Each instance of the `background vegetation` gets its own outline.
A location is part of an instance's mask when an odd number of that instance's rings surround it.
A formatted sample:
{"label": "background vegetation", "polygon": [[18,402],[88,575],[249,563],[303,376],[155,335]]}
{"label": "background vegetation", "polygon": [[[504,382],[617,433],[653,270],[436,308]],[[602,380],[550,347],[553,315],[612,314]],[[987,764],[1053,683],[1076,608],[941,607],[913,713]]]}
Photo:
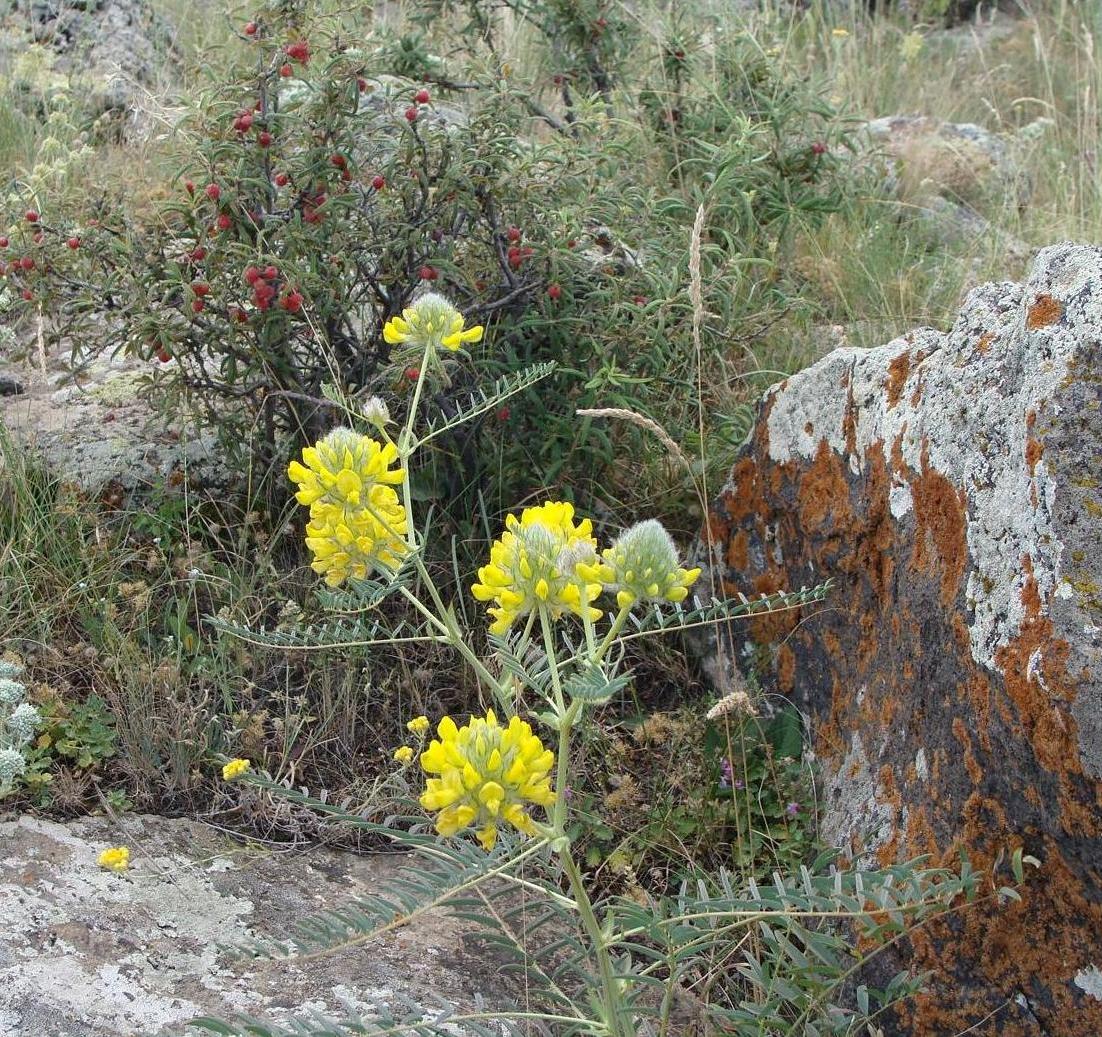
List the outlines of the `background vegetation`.
{"label": "background vegetation", "polygon": [[[278,462],[326,422],[324,383],[385,396],[398,414],[410,395],[402,359],[378,350],[378,329],[430,267],[433,284],[490,327],[494,345],[457,370],[449,399],[531,361],[556,360],[556,383],[484,418],[467,438],[446,438],[417,477],[422,502],[434,515],[436,570],[461,588],[506,511],[545,491],[572,496],[612,528],[656,512],[688,544],[766,385],[840,344],[874,345],[918,324],[946,325],[968,285],[1019,276],[1026,248],[1097,234],[1101,14],[1093,3],[1019,4],[1013,16],[947,30],[937,4],[913,17],[814,4],[744,12],[729,3],[502,2],[387,5],[371,16],[327,2],[308,8],[166,4],[180,56],[127,125],[86,107],[79,76],[57,72],[43,48],[33,48],[0,77],[0,177],[11,238],[48,259],[0,288],[7,351],[27,347],[40,304],[77,360],[99,349],[124,349],[145,359],[165,411],[216,414],[244,477],[239,495],[214,497],[168,485],[121,507],[86,499],[0,439],[0,648],[25,662],[31,695],[47,718],[16,802],[65,814],[99,807],[197,811],[293,838],[312,833],[312,818],[252,800],[249,815],[208,777],[217,754],[249,756],[281,779],[387,805],[389,756],[405,717],[474,707],[462,673],[423,651],[290,654],[228,640],[203,622],[209,614],[277,627],[313,619],[318,609]],[[634,660],[637,681],[604,715],[592,766],[574,793],[585,803],[588,862],[611,882],[660,886],[713,862],[764,871],[814,852],[815,777],[803,762],[799,720],[768,703],[736,729],[703,720],[708,695],[676,643]],[[1029,197],[948,185],[998,233],[940,241],[916,217],[929,177],[885,184],[882,161],[854,143],[862,120],[903,112],[980,123],[1014,141]],[[220,209],[201,195],[208,182],[226,183],[235,199],[266,188],[274,155],[295,177],[280,235],[260,242],[238,212],[230,236],[208,232]],[[280,48],[301,30],[314,52],[294,77],[322,87],[318,103],[271,114],[272,152],[256,145],[268,110],[243,134],[232,124],[282,78]],[[279,263],[281,294],[300,289],[304,308],[251,316],[239,333],[231,308],[253,257]],[[358,192],[327,210],[323,231],[305,219],[304,196],[341,185],[342,155]],[[695,337],[689,273],[691,228],[703,205],[702,323]],[[365,261],[332,273],[366,235],[379,244],[378,293],[362,298]],[[636,419],[574,418],[576,407],[622,407],[668,430],[688,464]],[[182,246],[209,253],[201,262],[211,296],[197,296]],[[263,396],[282,390],[303,394],[266,425]],[[36,245],[22,212],[40,208],[49,237]],[[334,328],[343,325],[357,345],[341,357]],[[211,350],[223,360],[210,379],[198,361]],[[226,343],[237,341],[243,360],[226,365]]]}

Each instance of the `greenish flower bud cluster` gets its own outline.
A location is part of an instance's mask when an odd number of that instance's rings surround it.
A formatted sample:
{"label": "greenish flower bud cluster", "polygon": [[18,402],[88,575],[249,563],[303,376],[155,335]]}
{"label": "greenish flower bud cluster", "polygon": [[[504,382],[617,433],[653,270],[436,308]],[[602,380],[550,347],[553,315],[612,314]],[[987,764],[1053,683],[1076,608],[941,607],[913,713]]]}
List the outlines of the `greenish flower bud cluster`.
{"label": "greenish flower bud cluster", "polygon": [[26,700],[26,687],[18,680],[23,668],[13,663],[0,660],[0,799],[9,794],[15,781],[26,770],[26,761],[23,751],[33,738],[41,723],[40,712]]}

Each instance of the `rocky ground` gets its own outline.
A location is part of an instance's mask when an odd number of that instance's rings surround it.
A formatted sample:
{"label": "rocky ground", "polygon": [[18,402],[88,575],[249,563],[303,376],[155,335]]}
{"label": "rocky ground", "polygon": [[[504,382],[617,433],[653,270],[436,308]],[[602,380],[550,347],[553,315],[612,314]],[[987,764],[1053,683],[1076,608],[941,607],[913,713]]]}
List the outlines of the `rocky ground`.
{"label": "rocky ground", "polygon": [[[410,863],[403,855],[360,856],[320,849],[305,852],[278,846],[245,845],[199,822],[130,815],[119,822],[90,817],[63,825],[26,816],[0,825],[0,1037],[148,1037],[184,1033],[188,1019],[206,1014],[227,1017],[238,1013],[277,1022],[290,1011],[340,1016],[385,1007],[399,1012],[410,1000],[430,1014],[446,1002],[469,1011],[501,989],[494,967],[465,953],[457,923],[440,913],[429,913],[377,943],[307,965],[238,958],[228,949],[252,933],[279,938],[294,920],[376,890]],[[105,847],[124,844],[131,848],[133,867],[122,876],[97,868],[96,858]]]}

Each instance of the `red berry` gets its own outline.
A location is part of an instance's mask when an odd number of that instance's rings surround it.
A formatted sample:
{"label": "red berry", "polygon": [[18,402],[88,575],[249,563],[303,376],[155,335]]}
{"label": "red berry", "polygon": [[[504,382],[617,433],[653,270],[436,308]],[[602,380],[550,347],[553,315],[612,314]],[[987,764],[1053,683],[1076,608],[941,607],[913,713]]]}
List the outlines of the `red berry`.
{"label": "red berry", "polygon": [[366,92],[368,85],[366,79],[358,76],[357,81],[358,92],[362,93]]}
{"label": "red berry", "polygon": [[185,189],[189,195],[194,195],[195,189],[195,185],[191,180],[186,180],[184,184]]}
{"label": "red berry", "polygon": [[826,144],[816,141],[811,146],[812,153],[816,155],[823,155],[827,150]]}
{"label": "red berry", "polygon": [[552,301],[558,301],[562,294],[562,288],[556,283],[548,286],[547,293]]}
{"label": "red berry", "polygon": [[240,133],[245,133],[249,131],[253,123],[253,115],[249,111],[237,117],[233,125],[235,129]]}
{"label": "red berry", "polygon": [[503,422],[507,421],[510,416],[510,408],[507,406],[502,406],[496,413],[496,417],[498,421]]}
{"label": "red berry", "polygon": [[269,147],[271,144],[273,139],[271,133],[267,131],[261,131],[258,135],[257,140],[260,147],[265,148]]}
{"label": "red berry", "polygon": [[438,277],[438,271],[430,265],[425,265],[421,266],[419,273],[420,279],[428,281],[435,281]]}
{"label": "red berry", "polygon": [[229,230],[232,225],[232,220],[228,214],[222,213],[217,217],[217,225],[220,230],[224,231]]}
{"label": "red berry", "polygon": [[347,159],[341,154],[335,153],[330,156],[329,161],[333,166],[339,169],[344,169],[347,164]]}
{"label": "red berry", "polygon": [[385,186],[386,183],[385,178],[381,175],[375,175],[371,182],[372,187],[377,191],[381,191]]}
{"label": "red berry", "polygon": [[242,323],[246,322],[248,318],[246,313],[240,307],[234,306],[229,309],[228,313],[231,318],[238,323]]}
{"label": "red berry", "polygon": [[244,279],[248,284],[253,285],[261,278],[261,274],[258,268],[254,266],[248,266],[244,273]]}
{"label": "red berry", "polygon": [[197,247],[188,253],[188,258],[193,262],[201,262],[206,256],[206,250],[202,247]]}
{"label": "red berry", "polygon": [[165,363],[169,362],[171,359],[171,355],[167,352],[163,346],[158,349],[157,358],[160,362]]}
{"label": "red berry", "polygon": [[278,187],[283,187],[287,185],[289,181],[289,176],[284,173],[280,173],[275,176],[274,181]]}
{"label": "red berry", "polygon": [[191,282],[191,291],[197,296],[202,297],[208,295],[210,291],[210,287],[207,283],[200,281]]}
{"label": "red berry", "polygon": [[423,88],[418,90],[414,96],[414,101],[419,104],[428,104],[431,98],[429,91]]}
{"label": "red berry", "polygon": [[511,242],[518,242],[522,236],[522,232],[517,226],[510,226],[506,233],[507,239]]}
{"label": "red berry", "polygon": [[553,77],[553,83],[556,85],[562,85],[564,82],[564,76],[561,74],[555,74]]}
{"label": "red berry", "polygon": [[35,268],[35,262],[33,258],[29,256],[24,256],[19,262],[19,266],[25,271],[29,271]]}
{"label": "red berry", "polygon": [[258,27],[256,23],[250,20],[244,27],[244,33],[249,36],[253,36],[257,33]]}
{"label": "red berry", "polygon": [[221,189],[219,185],[215,183],[211,183],[206,187],[205,192],[206,196],[212,201],[218,201],[221,196]]}
{"label": "red berry", "polygon": [[299,40],[285,46],[284,50],[288,57],[304,64],[308,62],[309,58],[309,46],[306,40]]}
{"label": "red berry", "polygon": [[32,291],[28,288],[24,288],[21,293],[23,300],[29,301],[33,300],[34,296]]}
{"label": "red berry", "polygon": [[0,236],[0,248],[6,249],[9,245],[9,238],[2,236]]}
{"label": "red berry", "polygon": [[202,298],[197,298],[192,301],[191,307],[194,313],[199,314],[205,309],[205,304]]}
{"label": "red berry", "polygon": [[263,276],[266,280],[271,281],[276,280],[279,275],[278,269],[273,265],[268,265],[263,272]]}
{"label": "red berry", "polygon": [[25,214],[26,221],[32,223],[36,223],[39,219],[39,214],[34,210],[28,210]]}
{"label": "red berry", "polygon": [[411,106],[405,110],[404,114],[407,121],[411,123],[411,124],[415,122],[418,116],[418,109]]}
{"label": "red berry", "polygon": [[290,78],[293,74],[293,69],[291,65],[287,63],[283,63],[280,67],[279,71],[281,76],[285,78]]}
{"label": "red berry", "polygon": [[575,247],[577,243],[575,239],[569,239],[567,242],[567,247],[571,249]]}
{"label": "red berry", "polygon": [[600,31],[607,27],[608,21],[603,17],[599,17],[596,21],[596,26]]}
{"label": "red berry", "polygon": [[632,298],[633,303],[641,306],[646,304],[647,300],[645,296],[641,295],[634,295]]}
{"label": "red berry", "polygon": [[420,376],[420,369],[412,366],[406,368],[404,372],[404,377],[411,382],[416,382]]}
{"label": "red berry", "polygon": [[303,296],[296,291],[292,291],[283,297],[280,301],[280,305],[285,311],[293,313],[299,312],[302,306]]}

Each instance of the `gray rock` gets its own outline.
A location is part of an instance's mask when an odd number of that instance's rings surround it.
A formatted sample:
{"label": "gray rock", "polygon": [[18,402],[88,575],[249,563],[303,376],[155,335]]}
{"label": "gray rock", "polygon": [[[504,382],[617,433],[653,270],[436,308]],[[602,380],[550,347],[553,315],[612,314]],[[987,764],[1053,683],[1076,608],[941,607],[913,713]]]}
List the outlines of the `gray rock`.
{"label": "gray rock", "polygon": [[1031,124],[1014,136],[996,134],[977,124],[947,122],[924,116],[890,116],[867,122],[863,134],[879,165],[885,188],[904,204],[903,215],[913,221],[938,244],[954,246],[985,240],[1020,259],[1029,253],[1026,246],[990,223],[979,210],[1010,204],[1020,209],[1029,203],[1033,187],[1021,161],[1022,150],[1044,132],[1044,126]]}
{"label": "gray rock", "polygon": [[770,687],[792,697],[811,719],[822,776],[822,832],[854,858],[887,864],[927,853],[953,867],[963,849],[985,881],[1007,881],[1007,857],[1018,848],[1042,861],[1018,905],[989,900],[915,936],[911,950],[915,966],[936,972],[932,989],[907,1010],[903,1033],[957,1033],[996,1013],[1000,1035],[1071,1037],[1102,1032],[1102,1005],[1082,981],[1102,965],[1102,399],[1102,248],[1062,244],[1040,252],[1027,283],[989,284],[972,291],[950,333],[921,329],[875,349],[842,348],[771,390],[711,517],[713,577],[730,592],[770,591],[836,580],[827,604],[801,615],[761,617],[732,633],[774,646]]}
{"label": "gray rock", "polygon": [[[370,945],[309,962],[239,958],[227,950],[252,934],[281,938],[292,921],[371,893],[409,863],[400,855],[365,857],[319,849],[302,852],[279,846],[251,847],[232,840],[213,828],[189,821],[131,816],[118,825],[93,817],[64,825],[26,817],[0,827],[0,1037],[125,1037],[183,1032],[187,1020],[206,1014],[224,1018],[240,1013],[278,1023],[294,1012],[315,1011],[339,1018],[351,1010],[367,1013],[382,1006],[395,1010],[408,1001],[436,1009],[442,998],[462,1009],[476,1009],[481,991],[500,991],[500,979],[465,956],[460,924],[439,912],[430,912]],[[131,847],[132,869],[119,876],[96,867],[97,853],[114,844]]]}
{"label": "gray rock", "polygon": [[[23,391],[16,395],[0,395],[0,424],[16,447],[28,453],[54,475],[89,494],[117,498],[116,503],[154,487],[183,483],[206,487],[224,487],[235,481],[218,449],[215,431],[200,429],[195,421],[170,423],[150,403],[151,366],[136,359],[98,357],[88,361],[75,372],[69,368],[68,359],[59,355],[48,358],[44,371],[40,365],[0,361],[0,378],[19,382]],[[5,462],[0,454],[0,472]]]}
{"label": "gray rock", "polygon": [[43,45],[54,54],[56,71],[76,74],[91,87],[86,97],[96,111],[125,111],[132,108],[141,88],[154,86],[166,65],[178,61],[172,26],[145,0],[34,0],[30,5],[13,2],[6,20],[12,30],[2,38],[13,52],[9,54],[0,46],[0,61],[10,61],[16,50],[31,42]]}

